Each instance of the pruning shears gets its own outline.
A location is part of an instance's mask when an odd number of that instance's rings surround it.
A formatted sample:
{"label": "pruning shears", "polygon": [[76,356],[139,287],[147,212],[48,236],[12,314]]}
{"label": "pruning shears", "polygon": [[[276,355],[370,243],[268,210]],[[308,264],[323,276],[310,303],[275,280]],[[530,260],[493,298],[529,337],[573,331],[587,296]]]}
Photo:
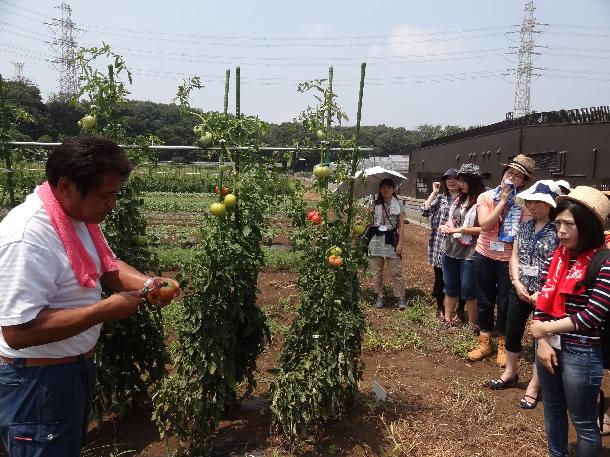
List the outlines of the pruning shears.
{"label": "pruning shears", "polygon": [[147,284],[140,290],[139,294],[140,298],[147,300],[147,296],[150,292],[155,291],[167,285],[167,281],[153,281],[149,284]]}

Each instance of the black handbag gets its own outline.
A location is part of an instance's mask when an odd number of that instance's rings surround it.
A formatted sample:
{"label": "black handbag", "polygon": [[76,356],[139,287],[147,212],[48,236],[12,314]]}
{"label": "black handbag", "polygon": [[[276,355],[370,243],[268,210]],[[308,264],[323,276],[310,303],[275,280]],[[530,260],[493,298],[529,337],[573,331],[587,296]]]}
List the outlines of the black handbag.
{"label": "black handbag", "polygon": [[397,231],[398,230],[394,228],[394,229],[385,232],[385,243],[392,245],[395,250],[397,246],[399,241],[399,237]]}
{"label": "black handbag", "polygon": [[362,242],[367,246],[368,246],[371,240],[378,232],[378,226],[374,225],[369,225],[361,237]]}

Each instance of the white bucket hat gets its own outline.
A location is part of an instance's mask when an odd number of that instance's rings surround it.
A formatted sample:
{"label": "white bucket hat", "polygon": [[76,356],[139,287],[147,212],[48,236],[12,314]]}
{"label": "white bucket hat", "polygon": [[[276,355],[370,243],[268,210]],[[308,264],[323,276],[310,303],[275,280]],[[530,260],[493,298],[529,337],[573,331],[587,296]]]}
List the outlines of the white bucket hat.
{"label": "white bucket hat", "polygon": [[572,188],[568,181],[564,180],[557,180],[556,183],[559,187],[560,185],[560,189],[562,192],[562,194],[566,194],[570,192],[572,189]]}
{"label": "white bucket hat", "polygon": [[558,184],[552,180],[539,180],[526,190],[521,192],[515,196],[515,201],[519,206],[524,207],[526,201],[539,201],[546,202],[554,208],[556,207],[555,199],[561,194],[561,190]]}

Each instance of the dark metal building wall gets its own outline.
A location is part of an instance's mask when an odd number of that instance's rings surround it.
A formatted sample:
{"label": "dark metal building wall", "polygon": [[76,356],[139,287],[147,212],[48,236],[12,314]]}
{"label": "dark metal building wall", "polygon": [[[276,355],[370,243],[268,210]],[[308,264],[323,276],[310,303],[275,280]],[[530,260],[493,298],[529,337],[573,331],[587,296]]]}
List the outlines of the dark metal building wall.
{"label": "dark metal building wall", "polygon": [[402,194],[418,198],[425,198],[431,190],[432,182],[439,179],[444,171],[452,167],[458,168],[461,164],[471,162],[477,163],[483,171],[492,174],[486,185],[492,187],[497,185],[503,170],[502,164],[507,162],[518,153],[525,153],[537,161],[536,175],[537,179],[566,179],[573,185],[592,185],[605,188],[610,185],[610,122],[581,124],[533,126],[526,126],[428,147],[412,151],[408,176],[408,182],[401,187]]}

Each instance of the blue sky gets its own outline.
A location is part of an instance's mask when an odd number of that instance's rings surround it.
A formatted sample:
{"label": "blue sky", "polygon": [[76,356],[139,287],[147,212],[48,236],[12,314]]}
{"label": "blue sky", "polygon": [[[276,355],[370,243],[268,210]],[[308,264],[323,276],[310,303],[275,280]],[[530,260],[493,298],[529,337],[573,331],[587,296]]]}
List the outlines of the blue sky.
{"label": "blue sky", "polygon": [[[295,90],[298,82],[327,76],[329,64],[334,66],[335,86],[341,105],[354,122],[361,61],[368,62],[363,111],[363,125],[382,124],[412,128],[422,124],[482,125],[500,121],[513,108],[519,34],[525,0],[331,1],[310,0],[302,2],[268,0],[219,2],[187,0],[138,2],[123,0],[71,0],[72,20],[80,30],[75,37],[81,46],[101,45],[102,40],[123,56],[134,75],[131,98],[170,103],[184,77],[199,75],[206,87],[194,96],[192,104],[207,110],[222,110],[224,71],[240,65],[242,80],[242,113],[255,114],[270,122],[290,121],[314,99]],[[610,0],[535,0],[537,25],[535,66],[537,75],[531,86],[531,108],[538,111],[610,105]],[[57,56],[48,44],[54,37],[47,23],[59,16],[58,2],[27,0],[0,0],[0,74],[11,79],[15,74],[13,62],[24,63],[23,75],[38,84],[45,97],[57,91],[58,72],[48,61]]]}

